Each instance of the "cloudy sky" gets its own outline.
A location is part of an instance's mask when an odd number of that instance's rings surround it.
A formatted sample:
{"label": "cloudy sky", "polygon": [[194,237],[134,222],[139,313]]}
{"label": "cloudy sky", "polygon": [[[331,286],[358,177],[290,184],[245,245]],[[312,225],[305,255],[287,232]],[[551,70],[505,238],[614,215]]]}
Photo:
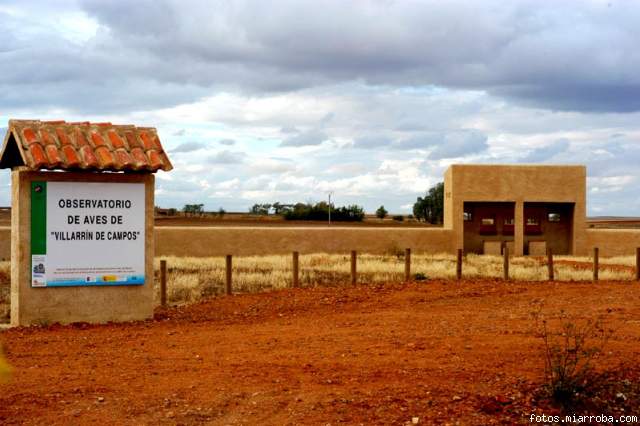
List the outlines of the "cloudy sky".
{"label": "cloudy sky", "polygon": [[[593,215],[640,215],[640,32],[640,2],[625,1],[390,1],[310,1],[72,0],[46,1],[0,0],[0,128],[11,118],[90,120],[156,126],[176,169],[157,175],[157,204],[170,208],[201,201],[210,210],[244,211],[255,202],[322,200],[332,191],[337,204],[362,204],[370,213],[383,203],[390,212],[408,213],[415,198],[441,179],[446,166],[453,163],[567,163],[588,165],[588,214]],[[0,171],[0,205],[10,204],[8,171]]]}

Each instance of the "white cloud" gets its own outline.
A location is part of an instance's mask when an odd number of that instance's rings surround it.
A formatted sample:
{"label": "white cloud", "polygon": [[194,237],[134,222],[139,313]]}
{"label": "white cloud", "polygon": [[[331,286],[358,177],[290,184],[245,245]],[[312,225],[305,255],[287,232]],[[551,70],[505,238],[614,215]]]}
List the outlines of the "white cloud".
{"label": "white cloud", "polygon": [[[390,211],[405,211],[415,198],[441,179],[446,166],[454,162],[550,162],[587,164],[589,176],[589,211],[636,215],[640,205],[637,189],[640,155],[640,85],[636,30],[640,9],[634,2],[588,2],[577,5],[558,2],[440,2],[257,2],[249,0],[212,6],[205,1],[149,0],[136,1],[62,0],[57,2],[5,0],[0,7],[0,51],[7,66],[0,75],[0,109],[16,117],[103,121],[156,126],[176,169],[168,174],[158,174],[158,204],[177,207],[203,196],[213,209],[244,210],[254,202],[322,200],[332,190],[340,203],[361,203],[371,212],[382,203]],[[0,170],[0,204],[9,204],[9,172]]]}

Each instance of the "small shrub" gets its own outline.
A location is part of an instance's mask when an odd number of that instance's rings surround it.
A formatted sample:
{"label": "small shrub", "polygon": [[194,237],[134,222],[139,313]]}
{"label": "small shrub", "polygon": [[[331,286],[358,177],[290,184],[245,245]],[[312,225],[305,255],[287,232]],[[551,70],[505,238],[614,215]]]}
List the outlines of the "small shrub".
{"label": "small shrub", "polygon": [[395,221],[403,222],[402,221],[404,220],[404,216],[400,215],[395,215],[391,218]]}
{"label": "small shrub", "polygon": [[562,310],[556,332],[552,331],[547,320],[542,319],[539,329],[539,335],[543,342],[543,348],[545,363],[544,371],[545,377],[545,389],[552,400],[566,408],[571,407],[580,393],[587,387],[594,376],[593,363],[602,351],[613,331],[604,328],[604,318],[601,316],[595,319],[588,319],[579,323],[569,318]]}
{"label": "small shrub", "polygon": [[414,280],[417,281],[421,281],[428,280],[428,277],[423,273],[419,273],[421,272],[414,274]]}

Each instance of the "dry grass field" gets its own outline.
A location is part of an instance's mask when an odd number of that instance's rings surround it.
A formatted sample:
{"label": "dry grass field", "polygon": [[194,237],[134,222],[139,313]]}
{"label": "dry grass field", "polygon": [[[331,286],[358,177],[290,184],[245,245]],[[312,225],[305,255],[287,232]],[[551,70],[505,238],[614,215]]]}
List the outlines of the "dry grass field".
{"label": "dry grass field", "polygon": [[[221,257],[204,258],[174,257],[165,257],[168,267],[168,302],[177,304],[191,302],[224,292],[225,278],[225,259]],[[288,255],[233,257],[233,292],[257,292],[291,287],[292,278],[292,257]],[[300,283],[302,287],[343,285],[350,282],[350,255],[313,254],[300,256]],[[357,265],[359,281],[373,284],[404,281],[404,254],[395,255],[359,255]],[[414,255],[411,260],[412,277],[417,280],[444,279],[455,279],[455,256],[446,254],[434,255]],[[556,281],[592,281],[592,259],[586,257],[556,256],[554,269]],[[463,277],[472,279],[499,278],[503,277],[503,258],[498,256],[467,255],[463,263]],[[543,281],[547,279],[546,259],[531,257],[513,257],[510,261],[510,279],[517,281]],[[630,280],[634,278],[635,257],[600,258],[600,279],[612,281]],[[156,259],[156,270],[158,270],[160,259]]]}
{"label": "dry grass field", "polygon": [[[160,259],[166,259],[168,267],[167,287],[169,304],[193,303],[209,297],[223,294],[225,290],[225,257],[196,258],[192,257],[165,257],[156,259],[155,268],[158,279]],[[292,284],[292,259],[290,255],[233,257],[233,291],[237,293],[254,293],[289,288]],[[305,287],[332,287],[350,284],[350,255],[311,254],[300,256],[300,286]],[[404,280],[404,254],[400,252],[394,255],[379,255],[359,254],[357,262],[358,282],[374,284],[400,282]],[[446,254],[432,255],[413,254],[411,259],[412,280],[455,279],[455,256]],[[589,282],[592,278],[592,259],[587,257],[556,256],[554,264],[555,280],[562,281]],[[503,277],[503,258],[498,256],[482,256],[469,254],[463,260],[463,279],[494,279]],[[510,261],[510,279],[514,281],[544,281],[548,278],[545,258],[525,257],[512,257]],[[634,279],[635,256],[600,258],[600,279],[604,281],[625,281]],[[0,262],[0,323],[9,321],[10,273],[10,262]]]}

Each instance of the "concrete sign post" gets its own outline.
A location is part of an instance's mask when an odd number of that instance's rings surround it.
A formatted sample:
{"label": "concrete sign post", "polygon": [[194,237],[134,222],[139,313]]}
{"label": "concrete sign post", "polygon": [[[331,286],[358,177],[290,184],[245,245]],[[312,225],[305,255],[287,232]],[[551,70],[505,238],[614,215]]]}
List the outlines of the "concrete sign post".
{"label": "concrete sign post", "polygon": [[[153,317],[154,262],[153,224],[154,198],[154,170],[171,170],[171,164],[162,149],[154,129],[102,124],[26,121],[11,120],[0,159],[0,168],[12,167],[12,208],[11,325],[26,325],[47,323],[96,322],[138,320]],[[64,172],[40,171],[43,169],[58,169]]]}

